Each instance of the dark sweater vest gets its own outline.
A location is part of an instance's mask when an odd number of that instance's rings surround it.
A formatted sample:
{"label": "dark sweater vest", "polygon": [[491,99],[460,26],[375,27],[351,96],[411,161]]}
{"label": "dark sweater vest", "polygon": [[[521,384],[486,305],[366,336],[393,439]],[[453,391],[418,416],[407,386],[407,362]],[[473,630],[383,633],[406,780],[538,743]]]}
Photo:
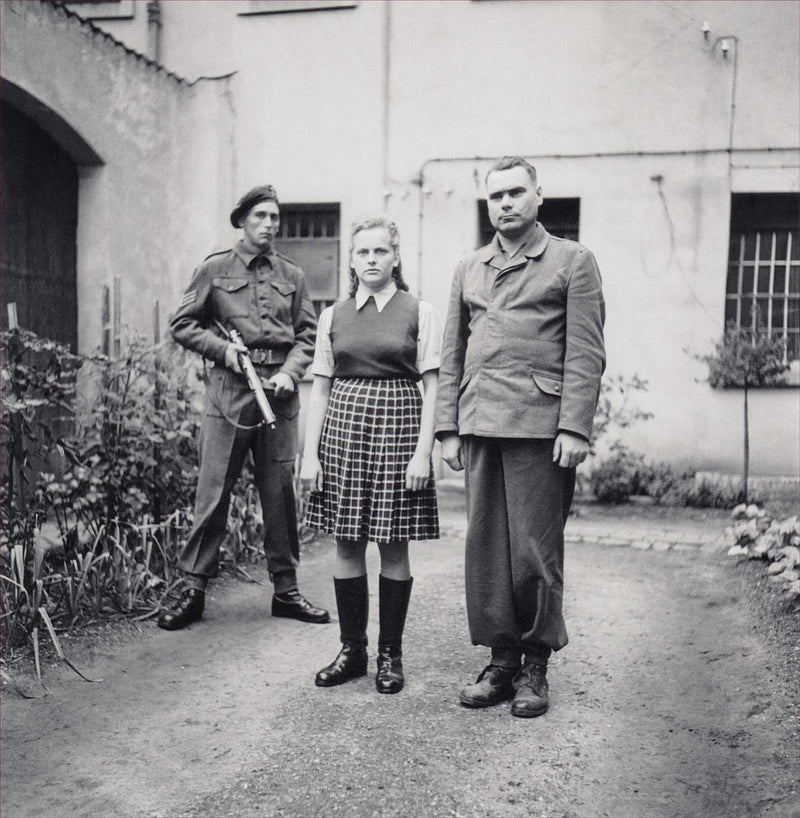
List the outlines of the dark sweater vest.
{"label": "dark sweater vest", "polygon": [[417,368],[417,342],[419,330],[419,300],[405,291],[397,290],[379,313],[372,297],[360,310],[356,309],[354,297],[334,305],[330,335],[335,363],[334,377],[345,378],[401,378],[418,381],[421,376]]}

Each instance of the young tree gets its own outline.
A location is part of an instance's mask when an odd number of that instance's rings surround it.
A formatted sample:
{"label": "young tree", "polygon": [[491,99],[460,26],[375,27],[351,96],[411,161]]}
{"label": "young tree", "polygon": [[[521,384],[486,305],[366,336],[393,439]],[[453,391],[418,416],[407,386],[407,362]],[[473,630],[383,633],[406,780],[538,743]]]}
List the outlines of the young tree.
{"label": "young tree", "polygon": [[732,322],[728,325],[722,337],[717,343],[713,354],[698,357],[710,367],[708,381],[713,388],[741,388],[743,392],[743,424],[744,430],[743,453],[743,494],[745,503],[748,497],[749,457],[750,452],[748,395],[749,389],[777,384],[790,366],[786,363],[784,341],[760,330],[754,320],[754,328],[736,327]]}

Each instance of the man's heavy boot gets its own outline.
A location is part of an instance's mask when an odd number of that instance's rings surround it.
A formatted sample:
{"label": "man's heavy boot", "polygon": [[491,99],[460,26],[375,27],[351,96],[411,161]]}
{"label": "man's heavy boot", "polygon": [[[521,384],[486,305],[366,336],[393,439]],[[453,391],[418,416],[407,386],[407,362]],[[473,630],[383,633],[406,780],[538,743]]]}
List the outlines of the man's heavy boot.
{"label": "man's heavy boot", "polygon": [[513,680],[519,671],[519,667],[511,668],[490,664],[481,673],[474,684],[468,685],[460,691],[460,703],[466,707],[479,708],[492,706],[511,698],[515,695]]}
{"label": "man's heavy boot", "polygon": [[340,626],[340,633],[342,648],[332,663],[319,671],[315,679],[315,685],[324,687],[339,685],[349,680],[365,676],[367,672],[367,630],[369,603],[367,575],[344,579],[333,578]]}
{"label": "man's heavy boot", "polygon": [[379,621],[380,625],[378,645],[377,670],[375,682],[377,691],[381,693],[393,694],[402,690],[404,683],[402,660],[402,639],[413,579],[403,580],[393,580],[379,575]]}
{"label": "man's heavy boot", "polygon": [[175,606],[168,610],[162,611],[158,619],[157,623],[160,628],[168,630],[179,630],[194,622],[201,620],[203,615],[205,593],[202,589],[190,587],[184,591]]}
{"label": "man's heavy boot", "polygon": [[547,663],[526,661],[514,681],[516,692],[510,709],[513,716],[528,718],[535,717],[543,714],[548,710],[549,698],[548,684],[546,676]]}

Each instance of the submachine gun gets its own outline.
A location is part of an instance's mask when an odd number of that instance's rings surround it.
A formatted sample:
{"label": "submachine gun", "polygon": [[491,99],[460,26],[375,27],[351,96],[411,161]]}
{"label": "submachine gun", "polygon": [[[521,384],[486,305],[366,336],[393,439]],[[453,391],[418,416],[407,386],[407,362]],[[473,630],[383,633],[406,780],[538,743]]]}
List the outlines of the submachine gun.
{"label": "submachine gun", "polygon": [[[249,387],[254,394],[257,404],[266,424],[274,431],[276,422],[276,418],[250,357],[248,353],[238,352],[238,360]],[[218,321],[214,322],[226,338],[233,343],[244,345],[241,336],[238,331],[232,328],[228,329]]]}

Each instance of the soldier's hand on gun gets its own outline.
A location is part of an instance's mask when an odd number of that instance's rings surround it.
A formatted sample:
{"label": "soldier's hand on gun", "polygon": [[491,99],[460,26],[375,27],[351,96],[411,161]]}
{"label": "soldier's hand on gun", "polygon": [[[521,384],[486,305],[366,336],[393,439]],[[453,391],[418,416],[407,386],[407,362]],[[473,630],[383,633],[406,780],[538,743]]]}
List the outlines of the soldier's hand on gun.
{"label": "soldier's hand on gun", "polygon": [[300,473],[300,478],[303,488],[312,491],[323,491],[323,474],[321,465],[317,456],[309,456],[303,458]]}
{"label": "soldier's hand on gun", "polygon": [[295,385],[293,379],[287,374],[279,371],[268,380],[274,385],[274,392],[276,397],[280,398],[290,396],[295,390]]}
{"label": "soldier's hand on gun", "polygon": [[247,347],[240,343],[233,342],[229,342],[225,352],[225,366],[238,374],[243,374],[239,360],[239,354],[246,353],[248,352]]}

